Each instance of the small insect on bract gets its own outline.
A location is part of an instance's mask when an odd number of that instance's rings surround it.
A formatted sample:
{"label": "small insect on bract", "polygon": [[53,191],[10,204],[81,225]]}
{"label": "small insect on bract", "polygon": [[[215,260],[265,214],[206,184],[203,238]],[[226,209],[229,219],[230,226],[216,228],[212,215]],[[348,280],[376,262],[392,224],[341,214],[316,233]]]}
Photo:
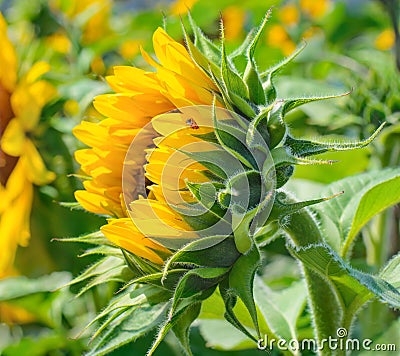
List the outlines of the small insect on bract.
{"label": "small insect on bract", "polygon": [[195,129],[199,129],[199,127],[195,120],[192,118],[188,118],[190,119],[186,120],[186,124],[190,126],[190,128]]}

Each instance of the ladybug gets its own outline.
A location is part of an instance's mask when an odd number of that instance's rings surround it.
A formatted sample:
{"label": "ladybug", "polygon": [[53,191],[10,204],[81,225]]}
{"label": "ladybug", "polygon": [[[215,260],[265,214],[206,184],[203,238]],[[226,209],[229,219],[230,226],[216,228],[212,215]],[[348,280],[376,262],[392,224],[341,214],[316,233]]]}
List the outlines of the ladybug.
{"label": "ladybug", "polygon": [[190,128],[195,129],[199,129],[199,127],[195,120],[192,118],[188,118],[190,119],[186,120],[186,124],[190,126]]}

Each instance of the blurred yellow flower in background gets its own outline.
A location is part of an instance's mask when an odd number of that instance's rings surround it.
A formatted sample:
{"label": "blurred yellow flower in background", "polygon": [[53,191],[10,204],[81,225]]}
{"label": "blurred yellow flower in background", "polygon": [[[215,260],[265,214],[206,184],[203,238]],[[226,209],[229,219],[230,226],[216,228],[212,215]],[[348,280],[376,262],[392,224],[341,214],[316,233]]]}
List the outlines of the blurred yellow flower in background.
{"label": "blurred yellow flower in background", "polygon": [[135,56],[139,53],[140,49],[140,47],[143,41],[134,39],[130,40],[128,40],[122,43],[120,47],[119,48],[119,52],[123,58],[127,60],[131,60],[135,58]]}
{"label": "blurred yellow flower in background", "polygon": [[50,3],[50,7],[55,11],[62,11],[67,17],[69,19],[78,25],[82,30],[82,44],[91,44],[101,39],[110,33],[109,21],[112,5],[112,0],[52,0]]}
{"label": "blurred yellow flower in background", "polygon": [[70,116],[74,116],[78,114],[80,111],[80,109],[79,102],[73,99],[69,99],[64,103],[63,108],[66,114]]}
{"label": "blurred yellow flower in background", "polygon": [[374,43],[375,47],[376,48],[383,51],[391,49],[394,45],[395,41],[395,35],[393,29],[386,29],[380,33],[376,38]]}
{"label": "blurred yellow flower in background", "polygon": [[245,18],[246,15],[244,9],[237,6],[229,6],[222,11],[222,18],[224,26],[224,32],[226,40],[235,40],[239,38],[243,32],[244,28]]}
{"label": "blurred yellow flower in background", "polygon": [[[46,81],[39,79],[41,75],[49,70],[49,64],[42,62],[38,62],[21,78],[17,78],[17,70],[18,64],[15,50],[7,35],[7,24],[0,13],[0,42],[2,49],[0,53],[0,65],[3,69],[0,74],[0,188],[0,279],[16,273],[13,266],[16,251],[18,246],[27,246],[30,236],[30,217],[33,195],[33,184],[42,185],[51,182],[55,177],[54,173],[47,171],[40,155],[31,139],[34,130],[38,123],[43,106],[56,95],[56,89]],[[6,313],[3,309],[2,314],[7,315],[12,319],[12,312]]]}
{"label": "blurred yellow flower in background", "polygon": [[307,14],[309,16],[314,19],[321,17],[326,14],[330,6],[331,2],[331,0],[300,0],[300,7],[303,13]]}
{"label": "blurred yellow flower in background", "polygon": [[270,28],[266,35],[266,40],[268,45],[275,48],[279,48],[286,57],[295,50],[296,46],[283,26],[279,24],[273,24]]}
{"label": "blurred yellow flower in background", "polygon": [[[163,264],[163,257],[170,253],[164,246],[149,239],[143,233],[143,229],[150,229],[149,236],[156,231],[162,236],[170,226],[190,229],[160,197],[159,190],[155,185],[148,199],[140,199],[133,202],[131,206],[135,223],[129,218],[122,196],[122,171],[126,154],[131,143],[139,131],[148,123],[156,119],[158,115],[183,106],[206,104],[210,105],[213,99],[212,90],[217,90],[205,73],[194,63],[184,46],[175,41],[162,29],[158,27],[153,36],[153,43],[158,63],[144,51],[141,51],[145,60],[156,69],[156,72],[148,72],[134,67],[120,66],[114,68],[114,75],[107,77],[108,83],[116,93],[101,95],[95,98],[94,107],[107,118],[97,122],[84,121],[74,129],[74,133],[79,139],[90,147],[76,152],[76,159],[81,165],[81,169],[89,178],[83,182],[85,190],[75,192],[76,199],[87,211],[112,216],[107,225],[101,229],[108,239],[138,256],[159,264]],[[164,165],[157,161],[161,153],[153,156],[153,164],[149,166],[147,173],[155,184]],[[134,163],[131,169],[137,172],[132,179],[136,181],[132,185],[133,190],[145,178],[143,165],[147,162],[143,156],[143,161]],[[152,141],[155,131],[149,129],[148,136],[141,134],[143,152]],[[157,214],[158,219],[151,219],[150,210]],[[185,121],[180,120],[178,124],[187,128]]]}
{"label": "blurred yellow flower in background", "polygon": [[176,15],[182,15],[187,13],[193,6],[198,0],[176,0],[171,4],[170,9],[171,14]]}
{"label": "blurred yellow flower in background", "polygon": [[65,34],[61,33],[54,33],[46,38],[46,44],[55,51],[60,53],[63,54],[67,54],[70,52],[71,48],[71,42]]}
{"label": "blurred yellow flower in background", "polygon": [[288,26],[292,26],[298,24],[300,16],[298,7],[293,4],[289,4],[282,7],[279,12],[279,17],[282,23]]}
{"label": "blurred yellow flower in background", "polygon": [[90,68],[92,72],[98,75],[104,75],[106,71],[106,66],[101,56],[95,56],[91,62],[90,64]]}

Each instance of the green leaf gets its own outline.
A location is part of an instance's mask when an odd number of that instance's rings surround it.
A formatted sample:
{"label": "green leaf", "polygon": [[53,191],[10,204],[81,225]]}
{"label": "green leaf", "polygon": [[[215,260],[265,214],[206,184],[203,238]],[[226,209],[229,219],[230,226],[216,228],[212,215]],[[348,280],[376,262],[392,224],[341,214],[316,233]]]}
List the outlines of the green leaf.
{"label": "green leaf", "polygon": [[8,304],[17,306],[25,310],[34,316],[36,320],[45,324],[53,328],[61,327],[62,321],[61,306],[72,297],[67,289],[62,289],[71,279],[70,273],[64,272],[56,272],[34,279],[27,278],[22,276],[7,278],[0,280],[0,302],[7,302]]}
{"label": "green leaf", "polygon": [[257,68],[255,61],[252,59],[249,61],[244,74],[244,81],[249,89],[249,100],[258,105],[266,105],[266,97],[262,83]]}
{"label": "green leaf", "polygon": [[[161,273],[161,272],[145,275],[132,280],[122,288],[124,289],[134,284],[140,284],[144,283],[153,285],[162,288],[166,289],[168,291],[174,291],[175,288],[179,281],[188,270],[188,269],[183,268],[175,269],[170,269],[167,274]],[[171,295],[172,298],[172,292]]]}
{"label": "green leaf", "polygon": [[220,218],[224,217],[226,213],[226,209],[217,203],[218,191],[224,189],[225,185],[221,183],[216,182],[194,183],[186,181],[186,185],[190,191],[196,198],[199,203],[208,211],[213,213],[216,217]]}
{"label": "green leaf", "polygon": [[58,202],[58,206],[59,205],[63,207],[69,208],[71,210],[84,210],[84,209],[79,202]]}
{"label": "green leaf", "polygon": [[158,265],[150,261],[135,255],[134,254],[129,252],[122,249],[122,253],[128,266],[135,276],[145,275],[158,272],[161,271],[161,267]]}
{"label": "green leaf", "polygon": [[[183,32],[186,45],[193,60],[200,68],[207,72],[211,72],[217,75],[218,79],[222,79],[219,75],[219,69],[216,64],[217,62],[213,62],[211,58],[218,59],[216,60],[220,61],[219,56],[215,57],[210,57],[202,53],[200,49],[196,47],[194,43],[191,40],[182,22],[182,32]],[[199,36],[203,35],[200,29],[197,30],[201,33],[197,35]],[[217,49],[212,48],[213,53]],[[207,52],[211,51],[208,47]],[[194,32],[196,36],[196,31],[194,31]],[[206,43],[207,45],[210,43]]]}
{"label": "green leaf", "polygon": [[108,354],[112,351],[130,342],[134,341],[138,338],[146,334],[155,328],[165,319],[165,315],[168,307],[168,303],[161,303],[153,305],[147,303],[143,303],[133,307],[126,308],[126,310],[109,323],[107,326],[90,345],[90,350],[85,356],[99,356]]}
{"label": "green leaf", "polygon": [[54,238],[53,241],[70,242],[75,242],[86,243],[96,245],[101,245],[116,246],[110,242],[103,234],[100,230],[95,232],[83,235],[78,237],[58,238]]}
{"label": "green leaf", "polygon": [[76,296],[78,298],[89,290],[94,287],[102,284],[114,282],[118,282],[122,283],[132,278],[133,276],[131,270],[125,265],[106,270],[104,273],[99,273],[94,276],[91,280],[86,283]]}
{"label": "green leaf", "polygon": [[241,299],[246,307],[252,319],[258,338],[261,338],[257,314],[257,311],[254,299],[253,291],[254,277],[256,272],[260,265],[260,255],[257,247],[254,245],[247,254],[240,257],[233,266],[229,274],[229,292]]}
{"label": "green leaf", "polygon": [[193,32],[194,36],[194,46],[199,49],[202,54],[212,63],[214,63],[219,67],[221,63],[221,51],[210,39],[206,37],[201,29],[197,25],[192,17],[189,11],[188,15],[190,23],[190,26]]}
{"label": "green leaf", "polygon": [[232,175],[236,172],[242,167],[235,157],[220,147],[216,145],[217,150],[212,150],[205,152],[193,152],[181,151],[189,157],[202,164],[213,173],[222,179],[227,179],[228,176]]}
{"label": "green leaf", "polygon": [[200,302],[194,303],[187,307],[175,324],[172,328],[173,331],[177,337],[184,350],[187,355],[192,355],[190,347],[189,337],[190,327],[194,320],[196,320],[200,312],[201,308],[201,304]]}
{"label": "green leaf", "polygon": [[[212,320],[224,322],[221,325],[230,326],[234,330],[241,335],[237,340],[240,345],[244,340],[248,340],[243,344],[253,348],[256,347],[257,340],[254,336],[256,333],[253,321],[246,307],[241,299],[237,298],[234,294],[230,292],[228,284],[228,279],[221,282],[218,289],[207,299],[203,301],[202,306],[201,313],[199,317],[201,331],[204,336],[202,325],[204,320],[206,326],[208,321]],[[267,325],[261,312],[258,309],[258,317],[261,334],[266,335],[271,338],[276,337],[271,332]],[[227,329],[224,336],[221,336],[219,341],[223,343],[227,342],[236,343],[232,338],[230,333],[230,329]],[[207,341],[214,342],[216,338],[206,339]]]}
{"label": "green leaf", "polygon": [[315,142],[307,140],[297,139],[294,138],[289,135],[286,137],[284,145],[290,147],[291,153],[297,156],[306,156],[320,154],[329,151],[344,151],[363,148],[368,145],[374,140],[384,127],[385,123],[382,123],[379,127],[370,137],[364,140],[360,141],[355,141],[351,142],[347,141],[341,142]]}
{"label": "green leaf", "polygon": [[303,41],[301,45],[297,47],[295,51],[292,54],[285,58],[279,63],[271,67],[261,74],[261,78],[263,79],[268,77],[272,77],[279,71],[283,69],[288,64],[293,60],[303,51],[306,46],[306,42]]}
{"label": "green leaf", "polygon": [[268,129],[270,139],[269,140],[269,145],[270,149],[274,148],[281,143],[285,136],[287,131],[287,127],[283,120],[283,101],[279,101],[275,102],[275,98],[274,97],[271,110],[268,113],[267,129]]}
{"label": "green leaf", "polygon": [[254,54],[257,44],[262,33],[270,16],[272,11],[271,12],[271,8],[265,15],[260,25],[255,32],[252,40],[246,50],[247,59],[247,63],[244,74],[244,80],[246,84],[249,89],[249,97],[252,102],[258,105],[266,105],[266,96],[264,91],[263,84],[258,71],[257,66],[254,59]]}
{"label": "green leaf", "polygon": [[294,283],[289,287],[280,291],[274,291],[268,288],[260,278],[256,278],[255,283],[255,300],[257,305],[271,330],[275,335],[288,341],[291,339],[298,339],[298,335],[296,329],[296,324],[299,317],[306,305],[307,297],[307,292],[306,287],[303,281]]}
{"label": "green leaf", "polygon": [[337,197],[339,194],[334,195],[330,197],[316,199],[298,202],[290,202],[286,201],[288,196],[285,192],[281,191],[276,194],[276,198],[274,202],[274,205],[268,219],[272,222],[274,221],[278,221],[280,222],[286,217],[296,213],[302,209],[308,206],[314,205]]}
{"label": "green leaf", "polygon": [[83,253],[79,255],[80,258],[84,257],[96,255],[108,256],[112,256],[120,258],[121,256],[121,250],[113,246],[105,245],[99,245],[92,248],[86,249]]}
{"label": "green leaf", "polygon": [[369,147],[358,150],[350,151],[341,151],[334,154],[330,153],[323,153],[319,158],[324,160],[328,160],[334,158],[336,161],[334,165],[327,165],[297,166],[294,173],[294,178],[300,178],[321,183],[328,184],[353,175],[361,173],[368,169],[371,151]]}
{"label": "green leaf", "polygon": [[313,102],[330,99],[337,98],[350,94],[350,92],[345,93],[332,95],[320,96],[313,96],[300,98],[290,99],[285,99],[284,102],[282,112],[282,116],[284,117],[287,113],[296,108],[302,105]]}
{"label": "green leaf", "polygon": [[242,43],[230,53],[228,55],[229,60],[233,62],[235,59],[241,56],[246,56],[249,47],[253,41],[256,32],[256,28],[252,28],[247,34],[246,37]]}
{"label": "green leaf", "polygon": [[233,93],[244,99],[249,99],[249,92],[248,88],[243,80],[237,72],[233,65],[229,60],[227,56],[225,48],[224,39],[222,39],[221,52],[222,50],[221,67],[221,74],[224,85],[226,90],[228,94]]}
{"label": "green leaf", "polygon": [[384,210],[400,201],[400,168],[388,168],[383,170],[370,172],[346,178],[330,185],[321,194],[330,194],[345,191],[342,195],[325,203],[317,208],[322,226],[325,231],[329,231],[329,236],[326,237],[333,248],[343,256],[348,257],[351,251],[351,247],[355,238],[363,226],[374,216]]}
{"label": "green leaf", "polygon": [[[244,98],[232,91],[233,92],[228,92],[224,94],[223,93],[224,99],[224,103],[227,107],[228,108],[236,112],[238,112],[245,117],[246,117],[250,120],[254,118],[256,114],[257,109],[250,102],[250,101]],[[234,107],[231,107],[233,103]]]}
{"label": "green leaf", "polygon": [[379,274],[380,277],[388,282],[394,286],[395,288],[400,289],[400,253],[399,253],[390,260],[382,270]]}
{"label": "green leaf", "polygon": [[24,337],[17,342],[10,345],[4,349],[1,350],[3,356],[19,356],[23,355],[38,356],[49,355],[64,352],[72,351],[78,352],[82,347],[80,340],[72,340],[61,332],[53,331],[43,332],[39,335]]}
{"label": "green leaf", "polygon": [[[161,342],[165,337],[169,331],[175,327],[175,325],[183,325],[188,327],[190,326],[186,325],[190,319],[197,310],[197,303],[191,303],[181,308],[175,313],[171,316],[168,317],[159,330],[157,335],[151,347],[145,356],[152,356]],[[184,350],[187,351],[183,343]],[[184,340],[185,345],[187,340]],[[191,355],[190,350],[188,355]]]}
{"label": "green leaf", "polygon": [[104,345],[103,339],[108,337],[107,335],[116,327],[115,322],[121,318],[124,319],[130,316],[137,309],[143,308],[149,310],[151,309],[151,306],[157,306],[166,307],[170,305],[169,301],[170,293],[166,293],[165,289],[150,285],[144,285],[140,287],[136,285],[130,285],[125,289],[114,297],[109,303],[81,332],[81,334],[93,325],[102,321],[102,325],[98,328],[91,338],[92,342],[94,340],[97,347]]}
{"label": "green leaf", "polygon": [[[256,161],[255,156],[251,151],[245,144],[246,140],[246,133],[239,125],[234,122],[230,120],[217,120],[214,112],[213,118],[215,134],[221,146],[230,153],[234,157],[250,169],[261,170],[261,169],[258,165],[259,162]],[[244,170],[243,168],[239,170],[237,168],[235,172],[240,172]],[[236,168],[238,166],[239,162],[238,161],[235,165]],[[224,166],[225,168],[226,162]]]}
{"label": "green leaf", "polygon": [[52,292],[66,285],[71,279],[70,273],[66,272],[56,272],[34,279],[30,279],[26,277],[22,276],[8,278],[0,280],[0,301],[8,301],[26,296],[32,294],[44,292]]}
{"label": "green leaf", "polygon": [[291,153],[288,147],[279,146],[281,147],[276,147],[271,150],[271,155],[276,167],[278,167],[295,164],[300,165],[326,164],[331,164],[336,162],[332,160],[320,160],[307,158],[297,157]]}
{"label": "green leaf", "polygon": [[[240,331],[249,338],[254,341],[258,341],[251,332],[255,326],[251,322],[251,328],[250,330],[243,324],[241,319],[239,319],[235,309],[234,312],[234,308],[239,300],[238,301],[237,295],[231,292],[229,286],[229,278],[221,282],[219,286],[219,290],[225,306],[225,310],[224,317],[230,324]],[[247,308],[244,306],[246,314],[248,314]]]}
{"label": "green leaf", "polygon": [[224,350],[232,352],[234,350],[238,350],[255,349],[256,347],[254,340],[249,339],[246,335],[233,326],[225,320],[215,319],[199,319],[199,326],[201,334],[206,341],[208,347],[219,350]]}
{"label": "green leaf", "polygon": [[270,106],[263,108],[257,116],[251,121],[246,133],[246,144],[251,147],[253,147],[257,141],[260,141],[260,136],[262,139],[261,145],[267,146],[270,138],[267,130],[263,130],[263,127],[267,120],[268,113],[272,110],[273,106],[271,104]]}
{"label": "green leaf", "polygon": [[190,298],[191,301],[194,297],[200,300],[204,299],[202,295],[207,295],[206,291],[210,289],[214,290],[216,286],[224,277],[228,270],[228,268],[212,268],[204,267],[190,270],[182,277],[175,289],[172,306],[169,315],[172,317],[178,309],[178,307],[181,303],[181,299]]}
{"label": "green leaf", "polygon": [[301,247],[297,248],[289,247],[290,252],[304,264],[308,268],[320,275],[322,278],[326,278],[330,280],[336,288],[336,292],[340,299],[344,310],[354,312],[357,310],[374,295],[379,298],[382,302],[387,303],[393,307],[400,308],[400,293],[396,288],[386,281],[381,278],[356,270],[342,260],[328,244],[312,244],[305,247]]}
{"label": "green leaf", "polygon": [[296,57],[305,47],[305,43],[304,43],[295,50],[292,54],[276,65],[270,68],[266,71],[260,74],[260,78],[263,82],[263,86],[267,100],[267,104],[273,103],[276,99],[277,93],[274,85],[273,80],[278,71],[282,69]]}
{"label": "green leaf", "polygon": [[122,273],[126,267],[124,260],[121,253],[121,257],[107,256],[101,259],[90,266],[76,278],[65,285],[68,286],[92,279],[94,284],[89,283],[85,285],[80,293],[81,294],[88,290],[91,287],[103,283],[107,283],[107,278],[111,278],[114,280],[122,281],[120,277]]}
{"label": "green leaf", "polygon": [[164,275],[168,274],[170,268],[175,265],[213,267],[229,267],[235,262],[240,255],[236,248],[232,237],[220,236],[208,236],[210,237],[205,237],[192,242],[186,245],[175,253],[166,263],[164,267]]}

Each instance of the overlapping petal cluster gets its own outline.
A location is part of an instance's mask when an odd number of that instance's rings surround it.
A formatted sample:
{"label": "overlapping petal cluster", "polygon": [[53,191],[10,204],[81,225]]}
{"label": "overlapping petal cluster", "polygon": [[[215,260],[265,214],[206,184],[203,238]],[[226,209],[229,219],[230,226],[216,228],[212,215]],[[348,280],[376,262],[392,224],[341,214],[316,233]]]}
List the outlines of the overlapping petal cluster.
{"label": "overlapping petal cluster", "polygon": [[[156,116],[180,107],[205,104],[211,105],[213,98],[213,91],[217,90],[214,84],[192,60],[184,46],[173,40],[161,27],[154,32],[153,41],[156,60],[142,50],[142,55],[149,65],[155,68],[155,72],[148,72],[137,68],[124,66],[114,67],[114,75],[107,77],[107,81],[115,93],[100,95],[94,100],[94,107],[106,117],[99,122],[84,121],[74,129],[74,134],[90,148],[76,152],[76,158],[87,178],[84,182],[84,190],[77,191],[75,195],[77,200],[87,211],[112,216],[107,225],[102,227],[102,232],[114,243],[139,256],[160,264],[164,261],[159,254],[169,253],[163,246],[147,238],[157,231],[161,235],[167,226],[178,226],[186,230],[191,228],[166,203],[160,188],[160,176],[165,164],[165,158],[171,148],[164,142],[159,149],[148,157],[149,163],[146,168],[146,178],[153,182],[148,199],[138,199],[131,203],[131,217],[138,223],[134,224],[129,216],[122,195],[122,174],[125,157],[131,143],[140,131],[140,142],[135,143],[145,149],[151,146],[156,136],[163,136],[163,132],[188,126],[181,117],[172,122],[164,122]],[[144,156],[142,161],[135,162],[129,169],[134,172],[130,186],[134,189],[145,176],[143,165],[148,162]],[[193,136],[175,137],[175,143],[185,144],[189,140],[197,140]],[[147,136],[142,129],[149,123],[154,123],[154,128],[148,130]],[[154,212],[158,218],[150,219]],[[172,135],[168,140],[174,140]],[[176,135],[185,135],[181,132]]]}

